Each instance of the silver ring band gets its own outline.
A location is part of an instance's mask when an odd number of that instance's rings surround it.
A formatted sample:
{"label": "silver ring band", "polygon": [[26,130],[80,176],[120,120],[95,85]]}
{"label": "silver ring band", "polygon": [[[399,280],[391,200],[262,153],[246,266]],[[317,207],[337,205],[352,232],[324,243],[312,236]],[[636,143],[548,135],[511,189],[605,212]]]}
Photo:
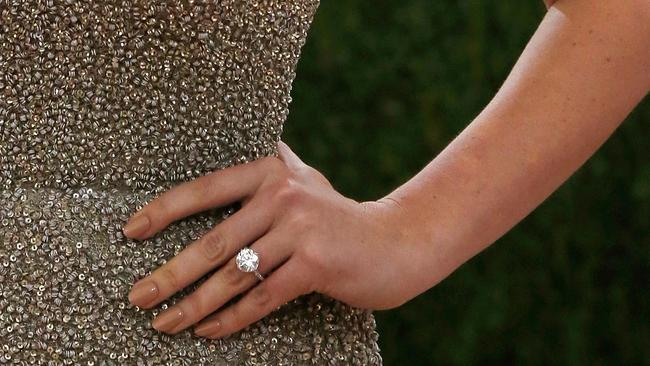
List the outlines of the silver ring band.
{"label": "silver ring band", "polygon": [[264,277],[259,273],[260,272],[256,270],[254,273],[256,276],[260,281],[264,280]]}

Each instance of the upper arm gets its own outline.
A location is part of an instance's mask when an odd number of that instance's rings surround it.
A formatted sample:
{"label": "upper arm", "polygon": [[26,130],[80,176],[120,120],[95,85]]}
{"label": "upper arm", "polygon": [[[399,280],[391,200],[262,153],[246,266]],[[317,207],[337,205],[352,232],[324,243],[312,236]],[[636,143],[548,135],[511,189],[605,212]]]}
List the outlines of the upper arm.
{"label": "upper arm", "polygon": [[590,100],[586,95],[590,93],[601,102],[631,98],[636,99],[647,93],[650,85],[650,3],[646,0],[626,0],[615,2],[593,2],[589,0],[560,0],[555,2],[526,48],[513,72],[518,82],[506,83],[511,85],[533,87],[528,92],[547,92],[560,97],[569,96],[574,102],[580,99]]}
{"label": "upper arm", "polygon": [[[650,3],[646,0],[636,0],[634,1],[630,1],[627,3],[623,2],[618,4],[622,6],[629,6],[636,7],[640,14],[650,20]],[[548,9],[555,4],[558,0],[542,0]],[[571,0],[564,0],[569,1]]]}
{"label": "upper arm", "polygon": [[[548,179],[543,175],[553,171],[558,185],[601,145],[649,91],[650,83],[650,22],[641,7],[648,6],[647,0],[625,0],[616,2],[584,0],[559,0],[551,7],[502,86],[478,120],[485,121],[482,133],[485,141],[497,141],[509,154],[503,154],[493,159],[497,162],[505,156],[519,164],[511,163],[511,173],[514,177],[521,167],[538,167],[538,179]],[[496,162],[495,175],[505,171],[501,164]],[[485,152],[481,157],[485,167]]]}

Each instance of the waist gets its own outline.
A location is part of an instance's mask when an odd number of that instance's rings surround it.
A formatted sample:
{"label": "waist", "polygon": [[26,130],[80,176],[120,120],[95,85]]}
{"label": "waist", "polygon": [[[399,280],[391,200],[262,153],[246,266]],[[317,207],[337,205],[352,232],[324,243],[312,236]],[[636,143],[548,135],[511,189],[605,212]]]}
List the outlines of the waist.
{"label": "waist", "polygon": [[57,150],[44,153],[34,149],[16,149],[0,155],[0,188],[7,190],[23,187],[66,189],[86,187],[104,190],[115,189],[126,191],[161,192],[181,183],[192,180],[215,171],[251,161],[276,153],[276,144],[266,140],[252,141],[252,145],[229,146],[225,147],[217,145],[209,148],[202,144],[201,149],[177,150],[163,148],[151,150],[150,155],[136,154],[130,152],[118,155],[95,148],[91,154],[82,156],[61,150]]}

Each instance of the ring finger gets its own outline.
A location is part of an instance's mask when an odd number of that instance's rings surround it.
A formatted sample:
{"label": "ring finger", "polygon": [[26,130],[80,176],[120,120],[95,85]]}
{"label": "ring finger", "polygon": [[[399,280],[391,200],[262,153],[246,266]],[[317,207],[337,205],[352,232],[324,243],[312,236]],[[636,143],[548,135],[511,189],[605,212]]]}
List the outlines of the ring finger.
{"label": "ring finger", "polygon": [[[247,290],[259,281],[254,273],[243,272],[237,267],[236,257],[232,257],[227,263],[204,282],[192,293],[182,299],[176,304],[157,316],[152,325],[157,330],[173,334],[183,330],[201,320],[222,306],[235,296]],[[258,253],[259,260],[258,271],[264,276],[287,260],[291,257],[292,248],[290,244],[286,242],[287,234],[278,229],[270,231],[249,247]]]}

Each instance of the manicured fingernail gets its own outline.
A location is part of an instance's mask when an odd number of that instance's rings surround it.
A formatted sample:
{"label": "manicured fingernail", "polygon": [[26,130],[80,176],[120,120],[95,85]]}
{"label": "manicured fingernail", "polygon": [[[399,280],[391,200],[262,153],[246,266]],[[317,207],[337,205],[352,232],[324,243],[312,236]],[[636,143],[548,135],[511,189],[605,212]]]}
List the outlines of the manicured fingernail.
{"label": "manicured fingernail", "polygon": [[183,311],[178,307],[172,307],[157,316],[153,321],[152,326],[156,329],[160,331],[170,331],[183,320]]}
{"label": "manicured fingernail", "polygon": [[145,233],[148,229],[150,225],[150,221],[146,215],[141,214],[132,217],[123,228],[123,233],[128,237],[136,237],[141,235]]}
{"label": "manicured fingernail", "polygon": [[212,320],[208,322],[207,322],[196,327],[194,331],[195,335],[200,336],[206,336],[214,334],[221,328],[221,323],[217,320]]}
{"label": "manicured fingernail", "polygon": [[153,281],[145,280],[146,281],[141,281],[135,284],[128,296],[131,303],[135,305],[142,306],[147,304],[154,300],[158,295],[159,291],[157,286]]}

